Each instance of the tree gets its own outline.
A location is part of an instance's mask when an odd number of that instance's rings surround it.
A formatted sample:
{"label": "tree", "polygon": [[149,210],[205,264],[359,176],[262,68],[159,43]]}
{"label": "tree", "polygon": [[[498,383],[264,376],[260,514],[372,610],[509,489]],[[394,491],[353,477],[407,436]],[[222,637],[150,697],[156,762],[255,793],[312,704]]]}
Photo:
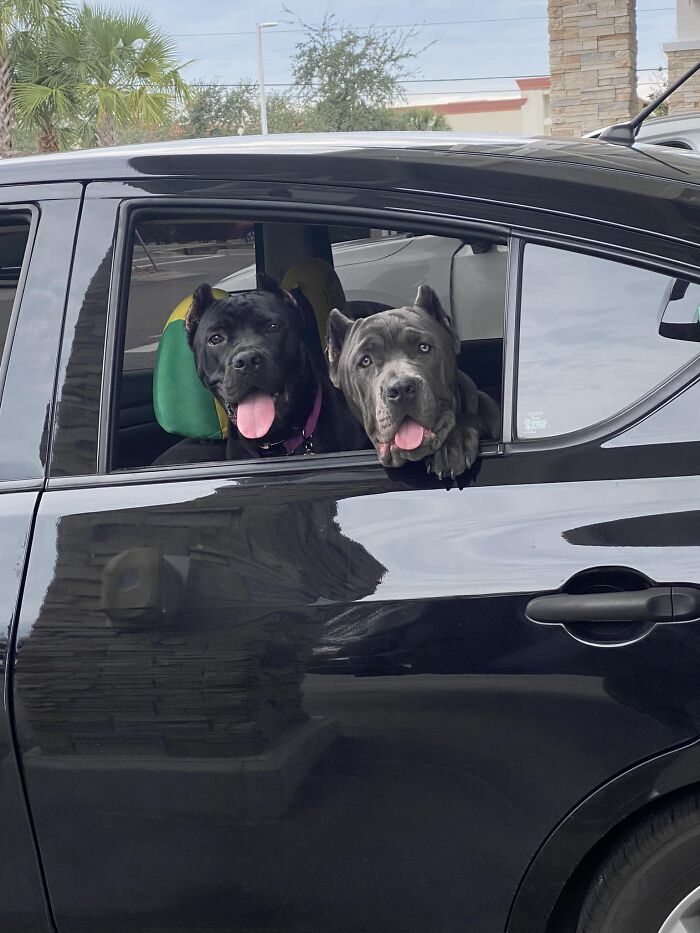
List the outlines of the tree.
{"label": "tree", "polygon": [[[650,103],[668,88],[668,76],[663,68],[660,65],[654,74],[654,78],[650,83],[650,92],[648,97],[641,102],[642,108]],[[667,116],[669,112],[668,99],[653,111],[653,113],[649,116],[654,117]]]}
{"label": "tree", "polygon": [[188,90],[174,56],[175,49],[172,40],[159,30],[147,14],[137,11],[125,13],[85,4],[78,12],[66,42],[65,52],[77,79],[78,90],[83,102],[83,135],[99,146],[114,145],[118,128],[133,125],[157,125],[171,120],[176,102],[188,99]]}
{"label": "tree", "polygon": [[401,130],[420,131],[450,131],[450,126],[445,115],[428,107],[416,107],[393,111],[394,123],[394,128]]}
{"label": "tree", "polygon": [[410,41],[417,33],[373,27],[361,32],[349,25],[338,24],[334,15],[326,15],[319,26],[299,21],[305,30],[305,38],[297,44],[292,69],[294,80],[301,100],[309,110],[308,118],[313,129],[339,131],[389,128],[385,125],[392,122],[387,109],[397,102],[405,99],[400,82],[408,75],[405,65],[419,54],[410,48]]}
{"label": "tree", "polygon": [[80,112],[80,96],[70,62],[64,55],[64,46],[69,39],[70,25],[65,20],[50,18],[43,23],[42,29],[16,33],[13,45],[13,57],[15,64],[14,102],[20,126],[25,130],[36,134],[37,144],[40,152],[51,152],[66,147],[74,137],[74,128]]}
{"label": "tree", "polygon": [[9,155],[12,149],[12,141],[14,118],[14,96],[13,92],[14,66],[13,47],[16,47],[18,34],[25,33],[36,35],[49,17],[59,18],[65,10],[63,0],[0,0],[0,157]]}
{"label": "tree", "polygon": [[[191,94],[185,110],[182,122],[184,134],[191,137],[201,137],[256,134],[261,132],[258,85],[250,80],[241,80],[236,86],[228,87],[216,80],[195,84],[191,89]],[[273,91],[267,95],[268,122],[270,132],[302,132],[305,128],[305,113],[288,95]]]}

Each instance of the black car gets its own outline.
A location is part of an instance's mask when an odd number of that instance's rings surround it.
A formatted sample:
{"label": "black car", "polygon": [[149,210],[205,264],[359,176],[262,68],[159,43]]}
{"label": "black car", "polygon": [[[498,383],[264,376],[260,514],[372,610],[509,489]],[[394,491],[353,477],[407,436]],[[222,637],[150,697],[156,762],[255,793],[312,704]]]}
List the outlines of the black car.
{"label": "black car", "polygon": [[[0,646],[5,700],[0,717],[0,931],[240,931],[244,933],[674,933],[700,928],[700,164],[693,154],[597,141],[479,139],[447,134],[377,134],[199,141],[12,160],[0,164],[0,603],[4,616]],[[400,256],[440,255],[440,263],[404,263],[405,302],[424,280],[451,297],[462,366],[503,407],[502,434],[458,483],[442,482],[415,464],[386,471],[372,450],[225,462],[215,458],[216,437],[175,429],[161,412],[165,334],[200,281],[218,282],[251,265],[283,281],[299,268],[328,274],[308,287],[314,310],[326,300],[335,244],[381,239],[369,289],[352,294],[362,313],[381,312],[381,262],[395,284]],[[176,370],[169,402],[177,417],[191,399]],[[167,464],[167,451],[183,442],[199,454],[190,463]],[[407,237],[431,237],[430,250],[404,249]]]}

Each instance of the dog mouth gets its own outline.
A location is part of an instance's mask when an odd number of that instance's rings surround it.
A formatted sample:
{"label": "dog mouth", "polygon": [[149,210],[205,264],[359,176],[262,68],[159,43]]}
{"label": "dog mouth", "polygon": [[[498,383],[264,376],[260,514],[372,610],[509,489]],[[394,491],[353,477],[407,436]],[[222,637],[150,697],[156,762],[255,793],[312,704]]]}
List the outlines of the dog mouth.
{"label": "dog mouth", "polygon": [[270,430],[276,418],[276,403],[279,395],[267,393],[257,388],[251,388],[239,402],[235,404],[228,401],[224,401],[224,408],[230,420],[235,425],[242,436],[248,439],[258,439],[265,436]]}
{"label": "dog mouth", "polygon": [[377,446],[380,457],[386,457],[392,446],[404,451],[414,451],[436,436],[434,432],[409,417],[405,417],[400,424],[393,438],[388,441],[378,441]]}

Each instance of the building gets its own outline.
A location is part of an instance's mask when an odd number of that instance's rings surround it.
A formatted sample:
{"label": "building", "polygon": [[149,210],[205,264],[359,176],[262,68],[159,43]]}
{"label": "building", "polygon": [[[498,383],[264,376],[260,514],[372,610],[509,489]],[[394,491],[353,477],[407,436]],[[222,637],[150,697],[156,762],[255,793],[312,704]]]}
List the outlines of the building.
{"label": "building", "polygon": [[[676,0],[676,41],[664,44],[664,50],[667,56],[669,84],[676,81],[681,75],[700,60],[700,0]],[[669,114],[681,113],[700,109],[700,77],[695,75],[668,98]]]}
{"label": "building", "polygon": [[494,133],[508,135],[548,135],[550,131],[550,79],[546,77],[517,79],[518,93],[508,96],[498,96],[460,100],[439,98],[397,108],[402,110],[417,106],[425,106],[445,116],[452,130],[471,133]]}
{"label": "building", "polygon": [[[636,0],[548,0],[551,90],[551,131],[554,136],[576,138],[588,132],[629,119],[638,110],[637,85]],[[680,4],[689,0],[676,0]]]}

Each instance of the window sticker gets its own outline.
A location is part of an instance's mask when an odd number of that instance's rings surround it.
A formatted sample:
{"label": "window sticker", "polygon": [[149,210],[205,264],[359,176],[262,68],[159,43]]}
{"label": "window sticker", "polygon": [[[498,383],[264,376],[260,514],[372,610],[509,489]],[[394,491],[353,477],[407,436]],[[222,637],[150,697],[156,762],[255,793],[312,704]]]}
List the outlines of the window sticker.
{"label": "window sticker", "polygon": [[530,411],[525,414],[523,421],[523,435],[535,436],[546,432],[548,428],[548,423],[543,411]]}

